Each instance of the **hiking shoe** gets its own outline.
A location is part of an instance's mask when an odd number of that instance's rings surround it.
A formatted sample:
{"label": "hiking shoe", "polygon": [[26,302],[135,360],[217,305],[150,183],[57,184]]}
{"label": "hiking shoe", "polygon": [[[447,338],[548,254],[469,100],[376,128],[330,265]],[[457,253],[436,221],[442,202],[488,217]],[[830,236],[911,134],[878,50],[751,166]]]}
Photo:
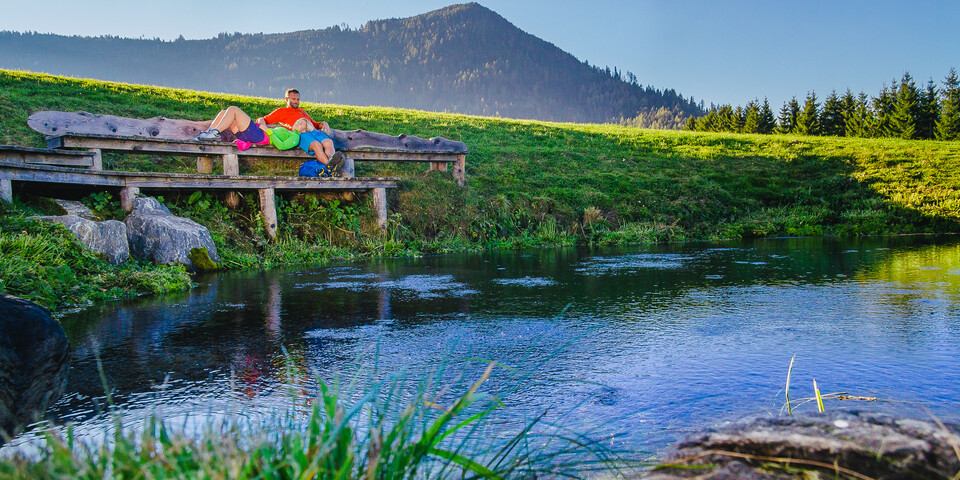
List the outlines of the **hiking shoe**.
{"label": "hiking shoe", "polygon": [[327,167],[330,172],[334,175],[338,175],[341,173],[345,159],[345,157],[342,153],[338,151],[333,154],[328,161]]}
{"label": "hiking shoe", "polygon": [[195,137],[195,140],[221,140],[221,134],[219,130],[211,128],[199,134]]}

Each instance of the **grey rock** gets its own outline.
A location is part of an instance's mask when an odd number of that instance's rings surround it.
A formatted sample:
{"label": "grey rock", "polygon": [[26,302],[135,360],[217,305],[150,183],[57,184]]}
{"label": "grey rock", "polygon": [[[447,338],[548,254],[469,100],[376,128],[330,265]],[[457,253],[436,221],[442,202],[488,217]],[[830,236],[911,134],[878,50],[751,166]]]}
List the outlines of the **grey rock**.
{"label": "grey rock", "polygon": [[104,256],[110,263],[117,265],[129,259],[130,255],[127,234],[127,229],[123,222],[112,220],[97,222],[74,215],[67,215],[63,216],[55,216],[33,217],[44,221],[62,224],[74,234],[85,247]]}
{"label": "grey rock", "polygon": [[834,412],[828,414],[787,417],[769,417],[746,419],[725,427],[691,436],[674,447],[662,463],[687,466],[710,466],[704,469],[661,468],[642,475],[645,480],[669,480],[705,476],[712,479],[744,479],[855,478],[859,475],[876,479],[948,479],[960,472],[960,425],[941,425],[931,420],[900,418],[882,414],[855,412]]}
{"label": "grey rock", "polygon": [[131,254],[135,256],[153,261],[154,263],[167,265],[182,264],[194,270],[189,254],[192,248],[206,248],[212,261],[219,262],[219,256],[210,234],[207,228],[189,219],[173,216],[168,209],[152,197],[135,198],[134,209],[125,221]]}
{"label": "grey rock", "polygon": [[46,309],[28,301],[8,296],[0,296],[0,444],[12,437],[24,426],[34,422],[42,416],[48,406],[55,402],[65,390],[69,368],[70,348],[63,329],[59,323],[51,317]]}
{"label": "grey rock", "polygon": [[96,221],[100,220],[88,207],[81,202],[70,200],[54,199],[53,201],[62,209],[64,215],[72,215],[89,220]]}

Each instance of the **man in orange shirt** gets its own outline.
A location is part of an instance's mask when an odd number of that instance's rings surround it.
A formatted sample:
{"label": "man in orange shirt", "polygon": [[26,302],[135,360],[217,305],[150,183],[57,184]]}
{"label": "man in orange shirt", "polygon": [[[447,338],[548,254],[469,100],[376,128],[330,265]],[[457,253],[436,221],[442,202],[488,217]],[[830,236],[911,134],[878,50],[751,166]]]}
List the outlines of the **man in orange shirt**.
{"label": "man in orange shirt", "polygon": [[301,131],[301,146],[308,154],[312,154],[331,171],[338,171],[343,161],[343,154],[335,151],[333,141],[333,133],[327,121],[317,122],[312,119],[308,113],[299,107],[300,97],[298,90],[290,88],[285,93],[286,107],[279,108],[265,116],[256,119],[256,123],[266,126],[282,126],[294,131],[294,124],[301,119],[306,119],[315,128],[306,139]]}

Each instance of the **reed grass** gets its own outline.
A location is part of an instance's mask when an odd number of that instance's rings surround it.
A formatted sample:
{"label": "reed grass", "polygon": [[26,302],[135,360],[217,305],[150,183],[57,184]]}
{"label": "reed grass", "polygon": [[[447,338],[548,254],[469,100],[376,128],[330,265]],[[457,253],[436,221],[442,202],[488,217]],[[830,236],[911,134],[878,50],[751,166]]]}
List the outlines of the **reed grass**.
{"label": "reed grass", "polygon": [[491,434],[493,413],[504,406],[500,399],[482,390],[498,365],[491,361],[475,383],[445,406],[442,400],[450,387],[428,394],[430,388],[422,384],[411,401],[398,402],[405,387],[395,378],[378,382],[353,401],[336,386],[319,381],[319,394],[306,410],[301,406],[280,414],[286,419],[282,428],[263,429],[255,420],[208,423],[199,436],[176,431],[158,415],[150,415],[139,429],[123,425],[118,414],[103,435],[106,440],[95,446],[77,437],[73,428],[47,431],[39,455],[16,454],[0,463],[0,479],[204,478],[209,479],[441,479],[452,478],[499,479],[522,478],[580,478],[597,474],[613,477],[627,473],[631,464],[586,436],[557,431],[542,425],[543,414],[534,418],[509,435]]}

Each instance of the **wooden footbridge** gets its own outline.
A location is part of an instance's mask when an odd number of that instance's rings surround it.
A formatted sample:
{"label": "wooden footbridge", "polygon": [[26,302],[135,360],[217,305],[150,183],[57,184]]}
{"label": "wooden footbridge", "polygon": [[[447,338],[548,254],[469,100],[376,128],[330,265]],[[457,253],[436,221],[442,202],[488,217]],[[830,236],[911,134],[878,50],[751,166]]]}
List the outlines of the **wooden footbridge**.
{"label": "wooden footbridge", "polygon": [[[120,187],[122,207],[129,211],[136,196],[143,190],[227,190],[226,203],[234,208],[240,203],[236,191],[257,190],[268,236],[275,239],[277,222],[275,195],[278,191],[327,191],[368,192],[371,196],[378,224],[384,228],[387,218],[386,188],[395,188],[398,178],[354,177],[354,161],[428,162],[431,170],[445,171],[452,164],[452,173],[460,185],[464,184],[465,157],[468,152],[465,144],[441,138],[424,139],[407,135],[392,136],[366,131],[334,131],[335,147],[346,155],[343,177],[319,178],[292,176],[261,176],[239,175],[239,157],[289,159],[298,163],[311,158],[299,150],[280,151],[269,146],[240,151],[231,143],[192,140],[194,136],[207,127],[208,123],[160,118],[141,120],[79,112],[37,112],[27,121],[31,128],[47,135],[48,149],[17,146],[0,146],[0,200],[12,201],[13,182],[34,182],[68,184],[95,187]],[[103,170],[102,152],[162,155],[192,156],[197,158],[197,174],[114,171]],[[216,159],[222,164],[223,175],[213,174]]]}

